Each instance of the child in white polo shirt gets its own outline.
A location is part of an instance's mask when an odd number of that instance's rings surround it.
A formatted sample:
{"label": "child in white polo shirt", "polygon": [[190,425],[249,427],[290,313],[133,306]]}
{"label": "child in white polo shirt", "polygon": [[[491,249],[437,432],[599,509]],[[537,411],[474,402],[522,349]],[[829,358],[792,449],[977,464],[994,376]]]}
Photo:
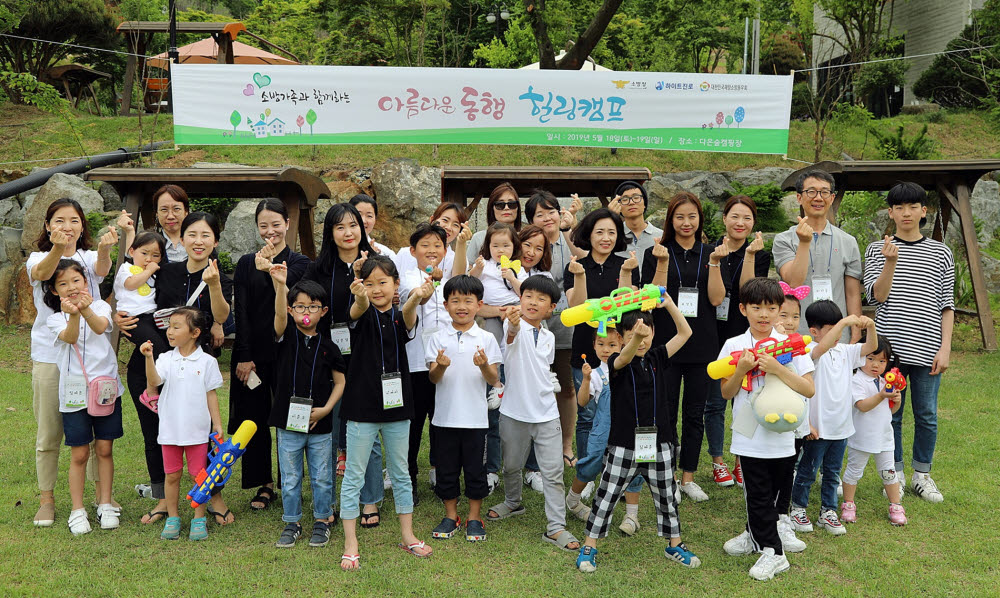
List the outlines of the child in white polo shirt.
{"label": "child in white polo shirt", "polygon": [[555,336],[540,324],[550,316],[561,294],[553,279],[535,274],[522,281],[520,306],[507,308],[502,347],[506,379],[500,411],[500,432],[503,448],[505,501],[491,508],[487,516],[493,522],[526,512],[521,500],[522,481],[521,474],[533,441],[537,460],[543,480],[547,530],[541,539],[569,551],[577,551],[581,544],[565,527],[566,506],[564,492],[561,426],[550,371],[555,355]]}
{"label": "child in white polo shirt", "polygon": [[[852,380],[854,369],[865,365],[865,357],[877,347],[877,335],[874,321],[867,317],[850,315],[845,318],[834,301],[822,300],[811,303],[804,314],[815,343],[810,344],[810,356],[815,364],[815,394],[809,402],[809,420],[816,433],[806,436],[791,495],[791,522],[796,531],[811,532],[814,528],[806,513],[811,487],[816,478],[817,469],[822,462],[821,512],[818,524],[834,535],[846,534],[846,530],[839,519],[837,489],[848,439],[854,434]],[[848,326],[857,326],[867,329],[867,340],[863,343],[846,344],[838,342]]]}
{"label": "child in white polo shirt", "polygon": [[[159,433],[157,441],[161,446],[166,477],[165,488],[168,515],[160,539],[179,539],[181,524],[178,507],[183,464],[186,456],[188,471],[194,479],[207,464],[209,433],[223,434],[216,390],[224,383],[215,357],[202,351],[202,343],[208,335],[209,323],[205,313],[194,307],[180,307],[170,315],[166,336],[173,350],[161,354],[154,363],[152,342],[146,341],[139,349],[145,357],[148,396],[156,395],[156,388],[161,385],[157,406],[159,418]],[[195,516],[190,523],[189,540],[205,540],[208,536],[205,516],[206,504],[195,507]]]}
{"label": "child in white polo shirt", "polygon": [[469,514],[466,521],[466,539],[471,542],[485,540],[486,534],[481,515],[481,502],[489,493],[485,460],[488,419],[486,389],[499,381],[498,365],[501,361],[500,349],[494,337],[476,324],[475,317],[482,303],[483,285],[478,279],[467,275],[459,275],[448,280],[444,287],[444,300],[451,322],[449,327],[439,330],[427,341],[426,356],[430,381],[437,385],[435,410],[431,425],[437,432],[430,437],[437,459],[437,481],[435,492],[444,503],[446,511],[444,519],[433,531],[433,538],[446,539],[452,537],[462,524],[457,512],[460,473],[465,472],[465,496],[469,499]]}

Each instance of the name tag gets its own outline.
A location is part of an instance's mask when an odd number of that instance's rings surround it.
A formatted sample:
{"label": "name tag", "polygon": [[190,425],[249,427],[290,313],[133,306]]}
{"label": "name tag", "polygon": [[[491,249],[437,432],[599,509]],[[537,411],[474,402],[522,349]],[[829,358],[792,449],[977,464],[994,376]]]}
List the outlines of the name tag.
{"label": "name tag", "polygon": [[635,459],[637,463],[649,463],[656,462],[657,452],[657,430],[656,426],[649,426],[645,427],[637,427],[635,430]]}
{"label": "name tag", "polygon": [[389,409],[398,408],[403,406],[403,396],[401,375],[397,373],[383,374],[381,377],[383,409]]}
{"label": "name tag", "polygon": [[334,323],[330,329],[331,339],[338,348],[342,355],[349,355],[351,352],[350,337],[350,331],[347,323]]}
{"label": "name tag", "polygon": [[285,428],[289,431],[307,433],[309,429],[310,418],[312,406],[312,399],[307,397],[292,396],[290,399],[287,419]]}
{"label": "name tag", "polygon": [[828,277],[817,277],[812,279],[811,301],[813,302],[823,300],[833,300],[832,287],[832,279]]}
{"label": "name tag", "polygon": [[563,311],[569,308],[568,299],[565,293],[562,293],[558,301],[557,302],[553,312],[553,316],[559,315]]}
{"label": "name tag", "polygon": [[87,401],[87,383],[85,377],[78,375],[65,375],[63,385],[63,404],[64,408],[73,409],[77,409],[86,407]]}
{"label": "name tag", "polygon": [[730,296],[727,292],[727,294],[723,300],[716,308],[716,319],[719,321],[728,321],[728,315],[730,304]]}
{"label": "name tag", "polygon": [[680,287],[678,295],[678,301],[677,305],[682,315],[686,317],[693,318],[698,316],[698,289],[694,287]]}

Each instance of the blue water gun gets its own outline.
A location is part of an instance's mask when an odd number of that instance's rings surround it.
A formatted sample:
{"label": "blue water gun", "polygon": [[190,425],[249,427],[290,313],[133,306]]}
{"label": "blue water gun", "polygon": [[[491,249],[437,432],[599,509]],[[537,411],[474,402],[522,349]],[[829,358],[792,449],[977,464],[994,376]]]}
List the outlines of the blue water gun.
{"label": "blue water gun", "polygon": [[257,430],[257,426],[253,421],[245,420],[231,438],[224,443],[220,434],[213,434],[209,436],[210,440],[214,445],[209,464],[196,476],[194,488],[186,495],[191,502],[192,507],[196,508],[208,502],[211,497],[211,492],[217,487],[224,486],[231,474],[234,464],[245,451],[248,443]]}

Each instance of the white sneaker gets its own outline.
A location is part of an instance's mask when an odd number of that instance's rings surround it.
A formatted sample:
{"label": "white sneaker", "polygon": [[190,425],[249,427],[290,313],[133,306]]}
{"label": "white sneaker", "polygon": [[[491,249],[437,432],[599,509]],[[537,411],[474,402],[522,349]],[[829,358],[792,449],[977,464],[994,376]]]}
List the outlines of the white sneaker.
{"label": "white sneaker", "polygon": [[708,496],[700,487],[697,483],[692,481],[679,486],[682,493],[695,502],[701,502],[709,500]]}
{"label": "white sneaker", "polygon": [[641,527],[638,520],[628,515],[627,514],[619,527],[620,531],[621,531],[628,536],[633,536]]}
{"label": "white sneaker", "polygon": [[776,555],[773,548],[768,547],[763,549],[761,556],[750,570],[748,575],[757,580],[763,581],[771,579],[776,575],[789,569],[790,565],[787,559],[784,555]]}
{"label": "white sneaker", "polygon": [[436,468],[431,468],[428,474],[429,484],[432,490],[436,485]]}
{"label": "white sneaker", "polygon": [[496,490],[500,483],[500,479],[497,473],[490,472],[487,476],[487,482],[490,495]]}
{"label": "white sneaker", "polygon": [[805,533],[809,533],[813,532],[813,524],[809,519],[805,508],[797,507],[792,507],[790,514],[790,519],[793,530],[797,532]]}
{"label": "white sneaker", "polygon": [[149,484],[141,483],[134,486],[135,490],[138,494],[140,498],[153,498],[151,486]]}
{"label": "white sneaker", "polygon": [[585,487],[581,492],[581,500],[587,501],[593,496],[595,489],[595,485],[592,481],[587,483]]}
{"label": "white sneaker", "polygon": [[525,476],[525,483],[533,490],[539,493],[543,493],[543,480],[539,471],[528,471]]}
{"label": "white sneaker", "polygon": [[938,503],[943,502],[944,498],[931,477],[925,473],[914,472],[910,484],[913,491],[917,496],[931,503]]}
{"label": "white sneaker", "polygon": [[796,553],[803,552],[806,548],[806,543],[800,539],[797,538],[789,516],[781,514],[777,523],[777,531],[782,543],[783,551],[788,552]]}
{"label": "white sneaker", "polygon": [[847,530],[841,522],[836,512],[832,510],[824,510],[816,524],[825,529],[831,534],[836,536],[846,534]]}
{"label": "white sneaker", "polygon": [[726,553],[732,556],[741,556],[751,554],[756,552],[749,532],[745,531],[737,536],[725,542],[723,548]]}
{"label": "white sneaker", "polygon": [[86,509],[79,509],[71,511],[68,521],[69,528],[73,535],[77,536],[92,532],[91,531],[91,525],[90,525]]}
{"label": "white sneaker", "polygon": [[836,490],[838,498],[842,498],[843,496],[843,486],[842,482],[838,482],[838,485]]}
{"label": "white sneaker", "polygon": [[120,510],[108,503],[99,505],[97,512],[97,518],[100,525],[101,529],[116,529],[119,527],[120,519]]}
{"label": "white sneaker", "polygon": [[387,472],[387,469],[383,469],[383,486],[384,490],[391,490],[392,486],[391,480]]}

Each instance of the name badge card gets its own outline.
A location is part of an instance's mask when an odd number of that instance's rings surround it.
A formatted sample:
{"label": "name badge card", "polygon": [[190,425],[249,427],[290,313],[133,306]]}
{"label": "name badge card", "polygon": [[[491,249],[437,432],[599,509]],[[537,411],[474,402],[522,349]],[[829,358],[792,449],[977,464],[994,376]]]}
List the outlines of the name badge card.
{"label": "name badge card", "polygon": [[296,396],[292,396],[290,399],[287,419],[286,422],[286,430],[304,433],[308,432],[309,428],[311,411],[313,402],[311,398]]}
{"label": "name badge card", "polygon": [[698,313],[698,289],[694,287],[679,287],[677,307],[683,316],[691,318],[697,317]]}
{"label": "name badge card", "polygon": [[716,308],[716,319],[719,321],[728,321],[728,315],[730,304],[731,295],[727,294],[721,303]]}
{"label": "name badge card", "polygon": [[342,355],[349,355],[351,352],[350,337],[350,331],[347,323],[334,323],[330,329],[331,339],[338,348]]}
{"label": "name badge card", "polygon": [[63,384],[64,404],[64,408],[75,409],[86,407],[87,401],[87,383],[85,377],[78,375],[65,375]]}
{"label": "name badge card", "polygon": [[816,277],[812,279],[811,300],[814,302],[824,300],[833,300],[832,285],[832,279],[828,277]]}
{"label": "name badge card", "polygon": [[382,393],[383,409],[390,409],[402,407],[403,404],[402,382],[400,373],[392,373],[381,375]]}
{"label": "name badge card", "polygon": [[657,452],[657,426],[647,426],[645,427],[637,427],[635,430],[635,458],[637,463],[649,463],[656,462]]}

